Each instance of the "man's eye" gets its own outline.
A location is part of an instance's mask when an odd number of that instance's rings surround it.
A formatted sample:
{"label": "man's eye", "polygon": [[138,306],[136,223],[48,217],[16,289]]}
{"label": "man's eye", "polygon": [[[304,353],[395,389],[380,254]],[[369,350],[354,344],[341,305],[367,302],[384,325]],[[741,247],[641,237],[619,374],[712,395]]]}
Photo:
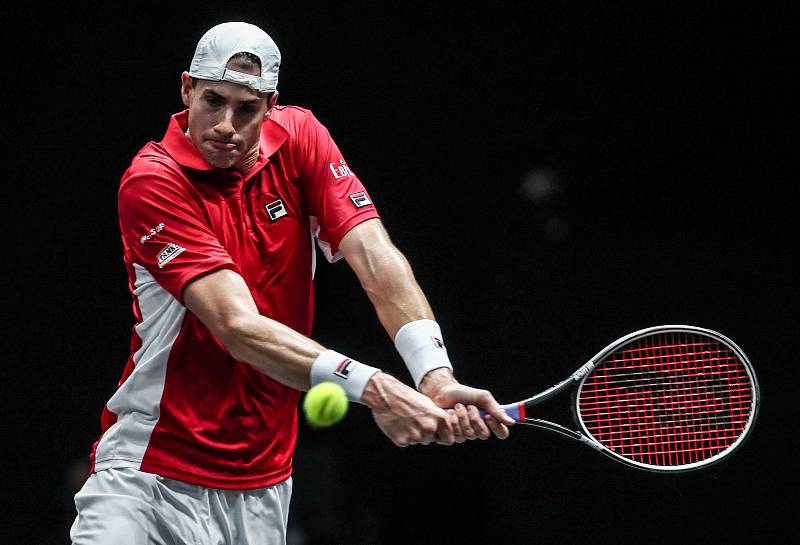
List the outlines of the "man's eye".
{"label": "man's eye", "polygon": [[208,97],[206,100],[208,104],[215,107],[220,105],[221,101],[217,98],[213,97]]}
{"label": "man's eye", "polygon": [[256,112],[257,111],[255,107],[249,106],[244,106],[240,108],[240,112],[244,114],[251,114]]}

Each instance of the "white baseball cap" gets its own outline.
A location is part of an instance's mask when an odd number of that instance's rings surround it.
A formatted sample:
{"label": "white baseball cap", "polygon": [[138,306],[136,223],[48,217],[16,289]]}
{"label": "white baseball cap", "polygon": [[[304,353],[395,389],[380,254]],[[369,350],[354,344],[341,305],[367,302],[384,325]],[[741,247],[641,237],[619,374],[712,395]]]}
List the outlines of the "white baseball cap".
{"label": "white baseball cap", "polygon": [[[280,54],[278,47],[266,32],[254,25],[242,22],[226,22],[213,27],[204,34],[199,41],[188,72],[191,77],[205,80],[220,81],[227,81],[243,85],[260,92],[271,92],[277,89]],[[226,65],[232,56],[244,52],[252,54],[259,58],[261,65],[261,77],[229,69]]]}

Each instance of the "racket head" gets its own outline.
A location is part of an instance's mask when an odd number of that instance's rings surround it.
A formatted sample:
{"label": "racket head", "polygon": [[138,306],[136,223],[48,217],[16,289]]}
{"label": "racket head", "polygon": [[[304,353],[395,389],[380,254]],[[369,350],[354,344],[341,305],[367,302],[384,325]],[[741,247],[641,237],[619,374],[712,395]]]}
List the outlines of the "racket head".
{"label": "racket head", "polygon": [[753,428],[760,403],[760,391],[752,366],[744,352],[728,338],[712,330],[688,325],[662,325],[648,328],[629,334],[606,347],[577,372],[582,373],[575,395],[574,412],[582,431],[602,452],[619,461],[646,470],[664,472],[689,471],[709,466],[728,456],[742,444]]}

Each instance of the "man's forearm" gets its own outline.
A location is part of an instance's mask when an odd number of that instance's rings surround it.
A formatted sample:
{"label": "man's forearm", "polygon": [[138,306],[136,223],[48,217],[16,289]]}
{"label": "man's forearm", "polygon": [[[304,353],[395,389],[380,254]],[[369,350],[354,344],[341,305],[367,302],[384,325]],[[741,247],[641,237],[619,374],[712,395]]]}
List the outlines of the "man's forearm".
{"label": "man's forearm", "polygon": [[221,269],[195,279],[184,290],[184,303],[224,346],[235,359],[247,363],[283,384],[301,390],[307,390],[314,384],[325,381],[331,381],[341,384],[351,401],[365,403],[371,407],[394,412],[383,405],[393,398],[408,398],[410,390],[378,369],[354,360],[332,350],[327,350],[318,343],[287,326],[259,314],[248,288],[239,274],[227,269]]}
{"label": "man's forearm", "polygon": [[418,284],[408,262],[401,252],[392,244],[379,220],[372,220],[356,226],[343,238],[340,248],[374,306],[379,320],[402,356],[417,386],[432,369],[451,368],[441,337],[441,330],[435,321],[428,301]]}
{"label": "man's forearm", "polygon": [[374,307],[379,320],[389,336],[393,340],[401,327],[410,322],[425,319],[433,319],[433,313],[427,299],[415,279],[408,264],[400,254],[396,261],[387,264],[380,272],[376,272],[373,279],[364,287]]}
{"label": "man's forearm", "polygon": [[310,386],[310,370],[317,357],[326,349],[313,340],[278,322],[257,314],[250,314],[241,318],[229,330],[224,339],[220,339],[234,358],[249,364],[278,381],[284,384],[300,390],[307,390]]}
{"label": "man's forearm", "polygon": [[[433,314],[426,298],[416,281],[406,260],[399,251],[394,250],[398,255],[385,263],[383,269],[362,282],[374,306],[379,320],[398,349],[421,392],[430,397],[444,384],[457,382],[453,375],[441,337],[439,326],[433,320]],[[431,345],[419,352],[421,343]],[[435,338],[439,339],[439,348],[434,348]],[[403,330],[399,336],[398,331]]]}
{"label": "man's forearm", "polygon": [[313,385],[323,381],[337,382],[344,388],[349,400],[363,403],[373,408],[380,406],[385,392],[377,385],[382,378],[384,383],[391,377],[375,368],[356,361],[335,351],[326,349],[311,339],[279,323],[260,315],[252,315],[241,319],[231,330],[223,344],[236,359],[247,363],[278,381],[300,390],[307,390]]}
{"label": "man's forearm", "polygon": [[426,298],[416,281],[409,263],[403,255],[391,242],[379,220],[371,220],[354,227],[342,240],[340,249],[348,263],[354,271],[374,307],[379,320],[393,341],[400,327],[409,322],[424,319],[433,319],[433,314]]}

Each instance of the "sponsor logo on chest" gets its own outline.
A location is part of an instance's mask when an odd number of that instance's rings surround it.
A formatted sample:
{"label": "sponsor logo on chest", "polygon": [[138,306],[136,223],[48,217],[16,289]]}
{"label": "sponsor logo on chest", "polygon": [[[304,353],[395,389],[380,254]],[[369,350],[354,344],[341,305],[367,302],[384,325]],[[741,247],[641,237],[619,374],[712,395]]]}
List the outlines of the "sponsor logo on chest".
{"label": "sponsor logo on chest", "polygon": [[269,217],[273,222],[283,217],[288,215],[288,211],[280,198],[265,205],[266,211]]}

